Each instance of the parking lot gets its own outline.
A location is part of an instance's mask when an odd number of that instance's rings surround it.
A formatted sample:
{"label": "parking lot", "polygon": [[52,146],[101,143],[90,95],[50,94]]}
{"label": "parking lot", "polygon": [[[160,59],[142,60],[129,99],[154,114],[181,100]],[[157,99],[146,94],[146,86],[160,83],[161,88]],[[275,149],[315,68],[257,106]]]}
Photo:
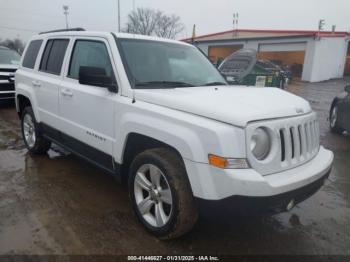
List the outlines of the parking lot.
{"label": "parking lot", "polygon": [[334,151],[335,157],[333,170],[324,187],[311,198],[298,205],[290,212],[272,216],[236,217],[219,214],[210,218],[201,218],[192,232],[179,239],[171,241],[160,241],[148,234],[138,222],[133,214],[126,190],[110,177],[94,167],[54,146],[47,156],[33,156],[28,154],[22,141],[19,122],[13,104],[2,105],[0,109],[0,254],[168,254],[340,254],[350,254],[350,137],[346,135],[341,136],[330,133],[328,125],[328,113],[332,99],[350,82],[350,78],[319,83],[294,83],[288,87],[289,91],[307,99],[318,114],[321,132],[321,144]]}

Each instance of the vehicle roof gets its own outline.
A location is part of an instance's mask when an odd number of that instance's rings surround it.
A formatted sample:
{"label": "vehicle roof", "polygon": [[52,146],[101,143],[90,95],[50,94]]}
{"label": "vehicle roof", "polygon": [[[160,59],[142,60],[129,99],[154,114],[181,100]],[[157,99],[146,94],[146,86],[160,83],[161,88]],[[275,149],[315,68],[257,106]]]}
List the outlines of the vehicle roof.
{"label": "vehicle roof", "polygon": [[[50,32],[37,35],[33,36],[31,40],[39,39],[43,39],[55,37],[72,36],[98,37],[109,37],[111,36],[111,32],[101,31],[65,31],[61,32],[54,32],[50,33]],[[176,40],[168,39],[152,36],[139,35],[137,34],[119,33],[113,32],[116,36],[117,38],[130,39],[135,39],[144,40],[155,41],[173,43],[190,46],[190,44],[180,41]]]}

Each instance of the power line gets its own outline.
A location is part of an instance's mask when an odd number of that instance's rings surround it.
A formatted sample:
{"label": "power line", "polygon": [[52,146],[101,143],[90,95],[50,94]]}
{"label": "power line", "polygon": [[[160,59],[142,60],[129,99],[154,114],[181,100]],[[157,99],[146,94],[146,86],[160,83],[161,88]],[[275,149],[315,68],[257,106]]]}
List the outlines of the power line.
{"label": "power line", "polygon": [[[9,15],[12,16],[11,12],[15,11],[17,11],[16,12],[18,16],[18,12],[21,12],[20,17],[26,16],[30,16],[32,18],[35,16],[45,17],[49,18],[53,18],[53,17],[58,19],[62,17],[61,16],[57,14],[51,13],[51,14],[40,12],[34,11],[30,11],[30,13],[27,12],[29,11],[25,9],[11,8],[1,8],[0,10],[1,16],[5,15]],[[10,12],[6,12],[6,10],[10,11]],[[16,18],[18,18],[17,16]]]}
{"label": "power line", "polygon": [[22,28],[13,27],[1,26],[0,27],[1,28],[2,28],[10,30],[17,30],[22,31],[35,32],[35,33],[43,30],[34,30]]}

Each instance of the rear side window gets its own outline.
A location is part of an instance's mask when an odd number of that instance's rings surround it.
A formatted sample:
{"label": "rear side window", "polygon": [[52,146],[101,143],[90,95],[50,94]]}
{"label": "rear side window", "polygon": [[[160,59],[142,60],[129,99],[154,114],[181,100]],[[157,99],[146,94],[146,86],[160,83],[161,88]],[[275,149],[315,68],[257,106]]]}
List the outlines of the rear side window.
{"label": "rear side window", "polygon": [[98,41],[86,40],[77,40],[75,44],[69,68],[68,77],[78,79],[79,75],[79,70],[81,66],[85,66],[101,68],[105,70],[107,76],[114,77],[112,66],[106,46],[103,42]]}
{"label": "rear side window", "polygon": [[58,75],[60,74],[64,58],[69,41],[68,39],[54,39],[47,41],[47,42],[42,58],[39,70],[45,72],[54,74]]}
{"label": "rear side window", "polygon": [[23,59],[22,66],[24,67],[33,69],[35,65],[36,59],[42,43],[42,40],[33,40],[29,45]]}

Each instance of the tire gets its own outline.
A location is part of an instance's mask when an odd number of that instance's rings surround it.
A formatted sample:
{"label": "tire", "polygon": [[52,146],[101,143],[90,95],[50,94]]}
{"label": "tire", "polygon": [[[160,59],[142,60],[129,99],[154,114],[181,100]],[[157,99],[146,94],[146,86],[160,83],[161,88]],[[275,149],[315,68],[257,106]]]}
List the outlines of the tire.
{"label": "tire", "polygon": [[[198,218],[198,209],[195,203],[182,159],[174,152],[165,148],[158,148],[145,151],[136,156],[131,164],[129,174],[129,192],[134,211],[138,219],[150,233],[162,239],[171,239],[176,238],[186,233],[192,229]],[[155,189],[151,189],[152,185],[157,185]],[[151,180],[151,173],[153,178]]]}
{"label": "tire", "polygon": [[338,113],[337,115],[338,109],[337,102],[333,102],[333,103],[330,110],[329,116],[330,128],[331,132],[338,134],[342,134],[344,130],[340,127],[338,121],[338,117],[337,119]]}
{"label": "tire", "polygon": [[31,107],[25,107],[22,113],[21,122],[22,134],[25,145],[29,152],[35,154],[45,154],[49,149],[51,145],[51,142],[44,138],[41,133],[40,133],[38,124],[36,121],[33,111]]}

